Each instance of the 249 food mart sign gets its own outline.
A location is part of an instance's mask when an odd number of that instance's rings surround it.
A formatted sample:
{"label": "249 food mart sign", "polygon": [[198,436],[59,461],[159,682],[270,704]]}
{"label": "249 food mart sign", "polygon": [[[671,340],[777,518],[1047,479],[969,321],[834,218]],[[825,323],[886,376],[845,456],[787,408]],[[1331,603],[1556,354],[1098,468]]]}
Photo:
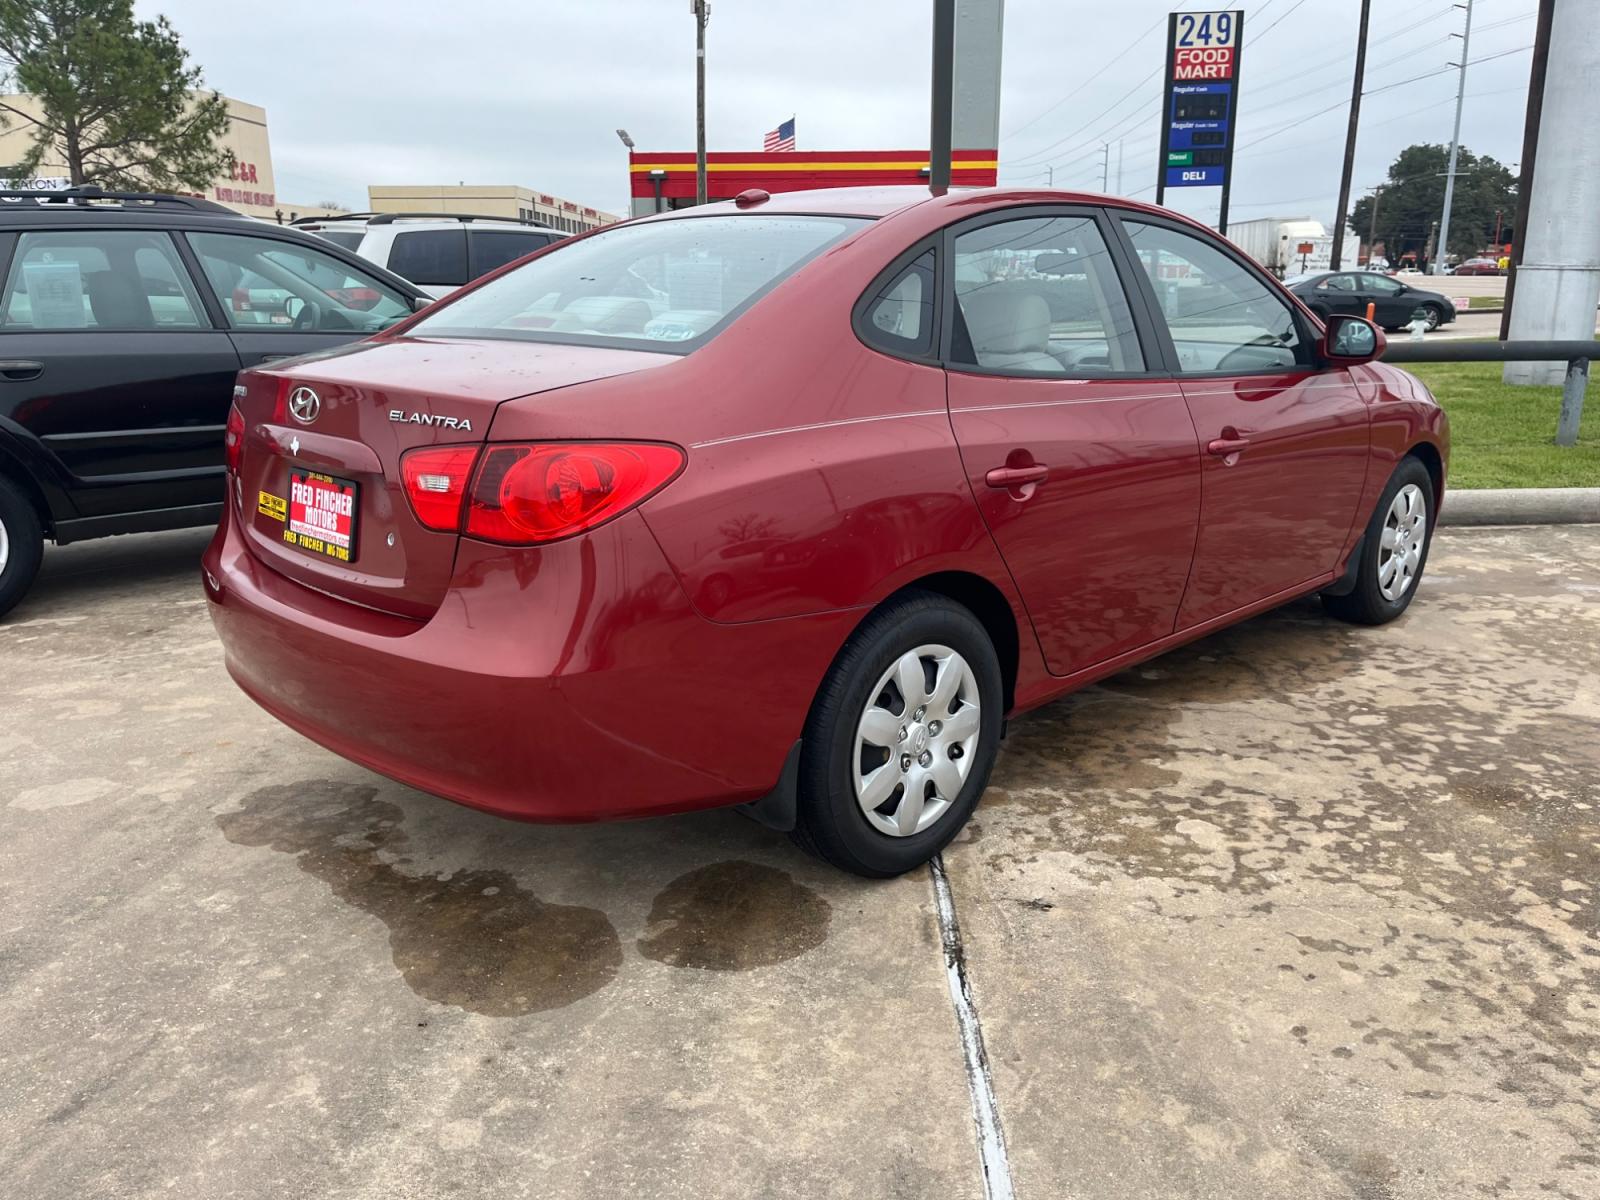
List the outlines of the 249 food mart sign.
{"label": "249 food mart sign", "polygon": [[1169,14],[1166,84],[1162,132],[1162,174],[1158,181],[1158,200],[1166,187],[1225,186],[1231,165],[1236,94],[1244,12],[1238,10],[1207,12],[1176,12]]}

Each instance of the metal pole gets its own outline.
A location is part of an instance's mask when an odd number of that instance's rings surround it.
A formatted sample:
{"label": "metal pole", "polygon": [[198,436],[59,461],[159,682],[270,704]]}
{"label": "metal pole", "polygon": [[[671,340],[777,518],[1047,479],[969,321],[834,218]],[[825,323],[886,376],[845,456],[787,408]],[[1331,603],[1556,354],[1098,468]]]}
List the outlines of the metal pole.
{"label": "metal pole", "polygon": [[956,0],[933,0],[933,45],[930,156],[930,191],[936,195],[943,195],[950,186],[951,174]]}
{"label": "metal pole", "polygon": [[1341,264],[1356,146],[1363,86],[1371,0],[1362,0],[1359,21],[1358,39],[1342,174],[1330,255],[1330,270],[1337,271],[1341,268]]}
{"label": "metal pole", "polygon": [[1053,165],[1047,165],[1047,186],[1053,189]]}
{"label": "metal pole", "polygon": [[1473,8],[1473,0],[1465,0],[1466,17],[1463,34],[1454,127],[1447,171],[1447,179],[1437,256],[1430,263],[1430,274],[1438,275],[1440,260],[1447,259],[1449,252],[1448,241],[1460,139],[1460,129],[1464,102]]}
{"label": "metal pole", "polygon": [[1569,447],[1576,446],[1588,379],[1589,361],[1585,359],[1573,359],[1568,362],[1555,441],[1558,446]]}
{"label": "metal pole", "polygon": [[1118,151],[1116,176],[1117,180],[1117,194],[1122,195],[1124,190],[1123,185],[1123,140],[1119,139],[1117,146]]}
{"label": "metal pole", "polygon": [[1539,0],[1535,38],[1529,84],[1517,201],[1513,230],[1513,246],[1508,273],[1499,337],[1503,341],[1509,339],[1519,265],[1522,260],[1536,160],[1550,41],[1550,30],[1555,0]]}
{"label": "metal pole", "polygon": [[1109,153],[1110,147],[1109,143],[1104,143],[1103,148],[1102,181],[1102,193],[1108,192],[1109,188],[1109,164],[1110,158]]}
{"label": "metal pole", "polygon": [[[1368,247],[1368,269],[1372,270],[1372,256],[1377,242],[1378,214],[1384,185],[1378,185],[1374,190],[1373,206],[1370,215]],[[1388,249],[1386,245],[1385,257],[1388,258]],[[1390,259],[1390,266],[1394,267],[1394,262]]]}
{"label": "metal pole", "polygon": [[696,23],[696,86],[697,90],[696,133],[696,205],[705,205],[708,199],[707,184],[705,114],[705,29],[709,14],[709,0],[691,0]]}

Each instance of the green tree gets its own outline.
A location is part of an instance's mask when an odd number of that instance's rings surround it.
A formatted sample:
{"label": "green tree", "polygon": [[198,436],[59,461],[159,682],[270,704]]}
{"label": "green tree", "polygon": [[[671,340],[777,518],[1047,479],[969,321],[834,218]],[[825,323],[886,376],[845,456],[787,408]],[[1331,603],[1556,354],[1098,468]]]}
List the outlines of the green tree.
{"label": "green tree", "polygon": [[202,190],[232,166],[233,154],[217,145],[229,122],[225,99],[202,89],[202,69],[191,64],[169,20],[135,21],[130,0],[0,0],[0,81],[8,91],[33,95],[38,111],[0,98],[0,122],[27,126],[35,137],[31,148],[13,170],[20,175],[36,174],[41,165],[64,163],[73,184],[93,184],[108,188],[156,190]]}
{"label": "green tree", "polygon": [[[1448,145],[1415,144],[1402,151],[1391,166],[1377,202],[1376,240],[1384,244],[1391,261],[1397,261],[1401,252],[1414,251],[1421,255],[1434,224],[1441,219],[1449,154]],[[1506,166],[1487,156],[1477,156],[1463,145],[1458,154],[1456,187],[1453,199],[1449,250],[1452,255],[1470,257],[1485,249],[1494,239],[1498,213],[1504,241],[1511,238],[1510,224],[1515,214],[1517,179]],[[1364,241],[1371,235],[1374,195],[1368,193],[1352,206],[1351,224]]]}

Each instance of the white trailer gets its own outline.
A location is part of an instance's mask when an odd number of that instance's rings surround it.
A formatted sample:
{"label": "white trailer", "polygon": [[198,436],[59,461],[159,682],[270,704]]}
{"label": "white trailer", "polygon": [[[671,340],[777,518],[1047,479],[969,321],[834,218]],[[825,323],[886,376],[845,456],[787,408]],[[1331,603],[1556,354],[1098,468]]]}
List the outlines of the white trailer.
{"label": "white trailer", "polygon": [[[1230,224],[1227,236],[1237,246],[1280,278],[1330,270],[1332,239],[1321,222],[1305,217],[1292,218],[1263,218]],[[1354,267],[1358,243],[1348,229],[1345,244],[1346,267]]]}

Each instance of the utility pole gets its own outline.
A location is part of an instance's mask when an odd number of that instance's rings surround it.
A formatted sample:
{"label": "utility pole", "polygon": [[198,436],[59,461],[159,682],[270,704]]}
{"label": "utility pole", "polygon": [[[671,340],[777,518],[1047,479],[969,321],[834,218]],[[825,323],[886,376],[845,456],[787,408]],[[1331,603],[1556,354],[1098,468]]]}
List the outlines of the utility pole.
{"label": "utility pole", "polygon": [[1336,271],[1340,270],[1354,163],[1365,67],[1371,0],[1361,0],[1357,46],[1342,175],[1331,246],[1330,269]]}
{"label": "utility pole", "polygon": [[1534,45],[1530,75],[1517,201],[1513,229],[1513,246],[1509,268],[1499,338],[1509,340],[1519,266],[1522,261],[1534,175],[1550,44],[1550,32],[1555,0],[1539,0]]}
{"label": "utility pole", "polygon": [[1053,189],[1053,165],[1047,164],[1047,186]]}
{"label": "utility pole", "polygon": [[1433,221],[1430,226],[1429,233],[1424,246],[1423,257],[1427,267],[1427,274],[1438,274],[1435,256],[1436,238],[1440,225],[1439,221]]}
{"label": "utility pole", "polygon": [[696,205],[705,205],[708,199],[707,186],[705,115],[705,30],[709,17],[710,0],[690,0],[692,13],[696,23],[696,187]]}
{"label": "utility pole", "polygon": [[[1385,185],[1379,184],[1374,189],[1373,204],[1370,215],[1368,245],[1368,269],[1372,269],[1372,257],[1377,240],[1378,216],[1382,192]],[[1387,259],[1387,246],[1384,254]],[[1395,265],[1391,259],[1391,266]]]}
{"label": "utility pole", "polygon": [[1109,158],[1110,144],[1106,142],[1103,146],[1102,181],[1102,192],[1105,193],[1109,191]]}
{"label": "utility pole", "polygon": [[952,125],[954,110],[954,75],[956,0],[933,0],[933,39],[930,158],[930,191],[936,195],[944,195],[950,186],[952,165]]}
{"label": "utility pole", "polygon": [[[1449,157],[1443,212],[1440,227],[1439,258],[1446,258],[1448,254],[1448,241],[1460,139],[1460,131],[1464,102],[1473,8],[1473,0],[1465,0],[1465,19],[1459,68],[1458,89],[1453,135]],[[1439,271],[1439,259],[1430,259],[1430,274],[1438,275]]]}
{"label": "utility pole", "polygon": [[1117,169],[1116,173],[1117,183],[1117,195],[1123,195],[1123,140],[1119,139],[1117,146],[1118,151],[1117,158]]}

